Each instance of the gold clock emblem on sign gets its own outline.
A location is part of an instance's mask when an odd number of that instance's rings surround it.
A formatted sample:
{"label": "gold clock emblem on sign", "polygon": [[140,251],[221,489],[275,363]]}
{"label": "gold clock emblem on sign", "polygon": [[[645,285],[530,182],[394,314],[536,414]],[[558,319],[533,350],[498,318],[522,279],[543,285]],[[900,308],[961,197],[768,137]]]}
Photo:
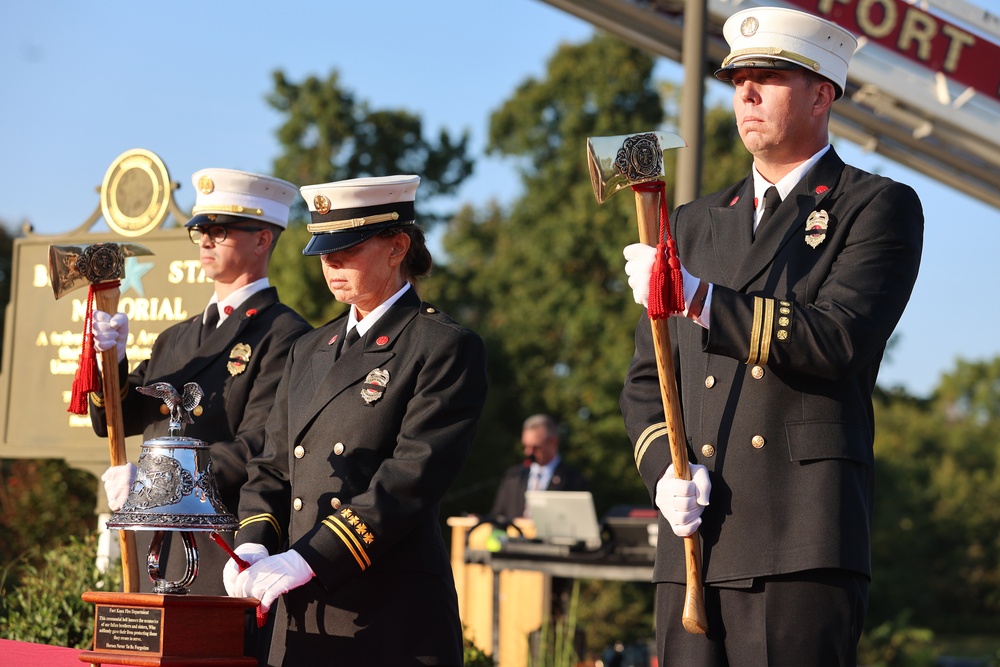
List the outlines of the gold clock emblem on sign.
{"label": "gold clock emblem on sign", "polygon": [[101,205],[104,218],[111,229],[124,236],[134,237],[147,233],[160,224],[166,216],[170,199],[171,186],[167,170],[160,158],[151,152],[143,149],[134,149],[119,155],[106,172],[101,189]]}

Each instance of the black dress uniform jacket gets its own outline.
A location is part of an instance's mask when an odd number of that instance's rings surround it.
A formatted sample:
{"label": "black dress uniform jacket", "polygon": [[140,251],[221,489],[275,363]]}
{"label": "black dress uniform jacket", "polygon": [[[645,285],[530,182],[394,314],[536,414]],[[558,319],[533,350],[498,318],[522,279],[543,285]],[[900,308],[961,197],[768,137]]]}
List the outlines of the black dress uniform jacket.
{"label": "black dress uniform jacket", "polygon": [[439,527],[439,501],[465,462],[487,393],[485,348],[481,339],[417,297],[412,287],[351,348],[338,355],[348,319],[345,315],[299,339],[291,351],[268,424],[264,454],[250,463],[250,478],[242,493],[237,543],[261,543],[274,555],[291,546],[305,558],[317,577],[285,595],[277,606],[270,665],[462,665],[462,633],[448,551]]}
{"label": "black dress uniform jacket", "polygon": [[[512,519],[524,516],[525,502],[525,495],[529,478],[530,466],[524,465],[517,465],[507,469],[501,481],[491,512],[491,516],[499,518]],[[584,491],[589,488],[581,473],[561,459],[554,470],[546,490],[559,491]]]}
{"label": "black dress uniform jacket", "polygon": [[[293,310],[279,301],[277,290],[272,287],[254,293],[224,321],[204,343],[200,343],[202,313],[166,329],[155,341],[149,359],[140,363],[126,379],[127,365],[121,363],[123,420],[125,435],[143,434],[146,440],[168,435],[169,417],[161,413],[162,400],[139,393],[135,388],[158,382],[168,382],[181,392],[186,382],[197,382],[204,391],[203,413],[183,428],[183,435],[209,443],[212,466],[222,502],[230,513],[237,515],[240,489],[247,478],[247,462],[263,450],[264,428],[289,350],[294,340],[312,327]],[[200,570],[190,592],[205,595],[226,595],[222,580],[222,569],[229,556],[202,533],[196,533]],[[178,541],[168,532],[160,565],[167,579],[177,579],[183,571],[184,557]],[[90,414],[95,431],[103,437],[108,432],[101,398],[92,395]],[[143,530],[139,534],[140,558],[144,558],[151,534]],[[148,577],[141,576],[141,590],[152,590]]]}
{"label": "black dress uniform jacket", "polygon": [[[753,238],[754,195],[752,178],[678,209],[672,220],[681,260],[692,274],[713,283],[709,330],[678,316],[669,322],[690,461],[708,466],[713,489],[701,528],[705,581],[742,586],[751,578],[821,568],[839,568],[870,576],[870,533],[874,493],[872,393],[885,345],[902,313],[916,279],[922,244],[923,214],[916,194],[908,186],[845,165],[831,147],[789,194],[770,219]],[[641,476],[654,498],[655,484],[670,461],[648,317],[645,312],[636,330],[636,349],[620,402]],[[661,515],[654,581],[684,583],[683,547]]]}

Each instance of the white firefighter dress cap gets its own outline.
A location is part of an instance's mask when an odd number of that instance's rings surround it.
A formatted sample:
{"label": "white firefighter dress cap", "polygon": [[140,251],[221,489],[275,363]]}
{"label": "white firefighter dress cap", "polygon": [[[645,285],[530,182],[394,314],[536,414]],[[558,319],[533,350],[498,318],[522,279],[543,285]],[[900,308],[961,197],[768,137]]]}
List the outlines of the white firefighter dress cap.
{"label": "white firefighter dress cap", "polygon": [[730,16],[724,24],[723,32],[731,51],[715,74],[721,80],[730,81],[736,69],[747,67],[786,69],[796,66],[813,71],[831,81],[837,89],[837,98],[843,95],[850,60],[857,46],[857,40],[850,32],[838,25],[809,13],[790,9],[773,7],[759,7],[742,10]]}
{"label": "white firefighter dress cap", "polygon": [[271,223],[283,229],[287,227],[291,204],[296,199],[297,187],[292,183],[273,177],[235,170],[216,168],[206,168],[193,173],[192,182],[196,191],[196,202],[192,212],[193,217],[186,223],[186,227],[244,222],[248,220]]}
{"label": "white firefighter dress cap", "polygon": [[367,177],[314,185],[303,186],[300,191],[309,208],[312,222],[306,228],[313,234],[304,251],[304,255],[322,255],[350,248],[389,228],[412,224],[415,220],[414,201],[421,177],[414,175],[396,175],[381,177]]}

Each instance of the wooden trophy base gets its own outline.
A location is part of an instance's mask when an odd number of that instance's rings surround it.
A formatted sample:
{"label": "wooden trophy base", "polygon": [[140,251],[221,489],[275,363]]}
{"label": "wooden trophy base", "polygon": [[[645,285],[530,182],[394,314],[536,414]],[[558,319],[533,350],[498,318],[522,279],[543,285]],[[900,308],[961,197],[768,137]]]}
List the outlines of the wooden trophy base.
{"label": "wooden trophy base", "polygon": [[94,650],[81,653],[79,659],[92,665],[130,665],[142,667],[170,666],[175,667],[257,667],[256,658],[244,656],[244,628],[245,610],[257,606],[257,600],[250,598],[87,591],[82,595],[84,600],[95,604],[95,623]]}

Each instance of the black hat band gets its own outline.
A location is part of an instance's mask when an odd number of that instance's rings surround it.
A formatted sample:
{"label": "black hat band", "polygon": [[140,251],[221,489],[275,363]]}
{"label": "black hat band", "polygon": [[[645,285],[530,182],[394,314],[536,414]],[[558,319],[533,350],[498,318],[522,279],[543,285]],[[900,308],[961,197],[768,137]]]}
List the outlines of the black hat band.
{"label": "black hat band", "polygon": [[393,203],[362,207],[348,208],[329,210],[323,213],[316,211],[311,212],[312,223],[307,226],[310,232],[321,233],[351,229],[371,224],[381,223],[399,220],[403,222],[412,222],[415,217],[413,202],[397,202]]}

